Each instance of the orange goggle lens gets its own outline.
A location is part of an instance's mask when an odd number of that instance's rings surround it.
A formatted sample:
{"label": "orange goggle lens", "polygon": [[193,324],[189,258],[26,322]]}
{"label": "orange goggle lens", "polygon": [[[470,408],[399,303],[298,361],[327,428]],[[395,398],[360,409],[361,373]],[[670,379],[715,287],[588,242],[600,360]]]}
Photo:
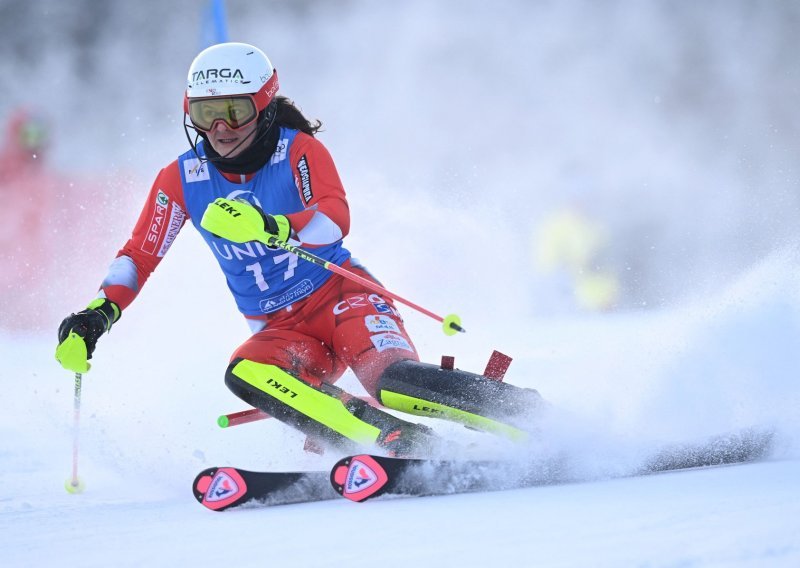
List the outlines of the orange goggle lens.
{"label": "orange goggle lens", "polygon": [[190,99],[188,104],[190,120],[196,128],[205,131],[210,131],[215,123],[219,120],[224,121],[231,129],[237,129],[253,121],[257,116],[258,112],[253,98],[249,96],[240,96],[238,97],[220,97],[204,99]]}

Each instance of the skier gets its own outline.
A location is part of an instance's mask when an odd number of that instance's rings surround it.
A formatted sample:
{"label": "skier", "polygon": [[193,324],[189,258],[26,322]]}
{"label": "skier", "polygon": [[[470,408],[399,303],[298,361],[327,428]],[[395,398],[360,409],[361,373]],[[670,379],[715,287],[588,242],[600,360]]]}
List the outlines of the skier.
{"label": "skier", "polygon": [[224,42],[202,51],[191,63],[184,100],[185,130],[192,148],[159,172],[131,236],[111,265],[96,298],[84,310],[66,317],[59,328],[56,357],[64,368],[85,373],[97,342],[120,318],[169,249],[187,219],[195,225],[218,262],[239,309],[254,334],[234,351],[225,375],[226,386],[241,399],[329,446],[375,445],[391,456],[430,451],[438,443],[429,428],[398,418],[332,385],[349,366],[368,392],[384,406],[420,415],[449,417],[476,427],[513,434],[521,432],[513,421],[528,412],[536,393],[468,373],[451,370],[444,381],[440,367],[422,363],[392,300],[279,249],[242,237],[243,224],[256,219],[258,229],[285,242],[312,249],[314,254],[371,281],[377,282],[342,244],[350,225],[346,193],[328,150],[314,137],[322,124],[309,121],[288,98],[278,95],[278,74],[265,54],[253,45]]}

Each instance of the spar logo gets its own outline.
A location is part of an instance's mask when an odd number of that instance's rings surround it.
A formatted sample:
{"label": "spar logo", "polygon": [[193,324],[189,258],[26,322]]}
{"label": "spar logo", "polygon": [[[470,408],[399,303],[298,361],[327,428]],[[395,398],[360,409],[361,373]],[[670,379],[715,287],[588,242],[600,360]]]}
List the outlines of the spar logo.
{"label": "spar logo", "polygon": [[146,253],[151,254],[155,253],[157,244],[159,241],[164,229],[167,210],[169,203],[169,198],[160,188],[154,201],[154,208],[153,212],[144,241],[141,248]]}

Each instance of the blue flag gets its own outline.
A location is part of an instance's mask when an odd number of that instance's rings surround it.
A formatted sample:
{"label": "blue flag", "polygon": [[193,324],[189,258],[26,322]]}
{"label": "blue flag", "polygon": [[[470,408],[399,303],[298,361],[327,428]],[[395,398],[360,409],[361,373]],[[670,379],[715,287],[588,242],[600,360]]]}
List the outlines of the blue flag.
{"label": "blue flag", "polygon": [[228,38],[226,13],[224,0],[209,0],[201,18],[200,41],[200,49],[204,49],[212,45],[229,41]]}

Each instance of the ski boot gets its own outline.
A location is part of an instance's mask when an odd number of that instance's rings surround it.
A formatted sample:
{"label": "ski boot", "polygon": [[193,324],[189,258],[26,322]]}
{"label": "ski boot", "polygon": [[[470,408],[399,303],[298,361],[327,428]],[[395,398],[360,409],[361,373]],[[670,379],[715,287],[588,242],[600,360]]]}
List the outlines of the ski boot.
{"label": "ski boot", "polygon": [[422,457],[433,455],[444,442],[425,426],[400,419],[333,385],[325,383],[315,387],[295,377],[277,366],[259,363],[244,359],[235,359],[228,368],[225,381],[230,390],[244,401],[308,435],[306,447],[320,454],[327,446],[340,452],[364,451],[365,447],[376,447],[391,456]]}
{"label": "ski boot", "polygon": [[536,419],[546,404],[536,390],[517,387],[504,383],[498,379],[454,369],[451,361],[439,366],[409,360],[397,362],[389,366],[379,378],[378,387],[378,399],[385,407],[416,415],[445,419],[461,423],[468,427],[500,435],[517,442],[525,442],[536,428]]}

